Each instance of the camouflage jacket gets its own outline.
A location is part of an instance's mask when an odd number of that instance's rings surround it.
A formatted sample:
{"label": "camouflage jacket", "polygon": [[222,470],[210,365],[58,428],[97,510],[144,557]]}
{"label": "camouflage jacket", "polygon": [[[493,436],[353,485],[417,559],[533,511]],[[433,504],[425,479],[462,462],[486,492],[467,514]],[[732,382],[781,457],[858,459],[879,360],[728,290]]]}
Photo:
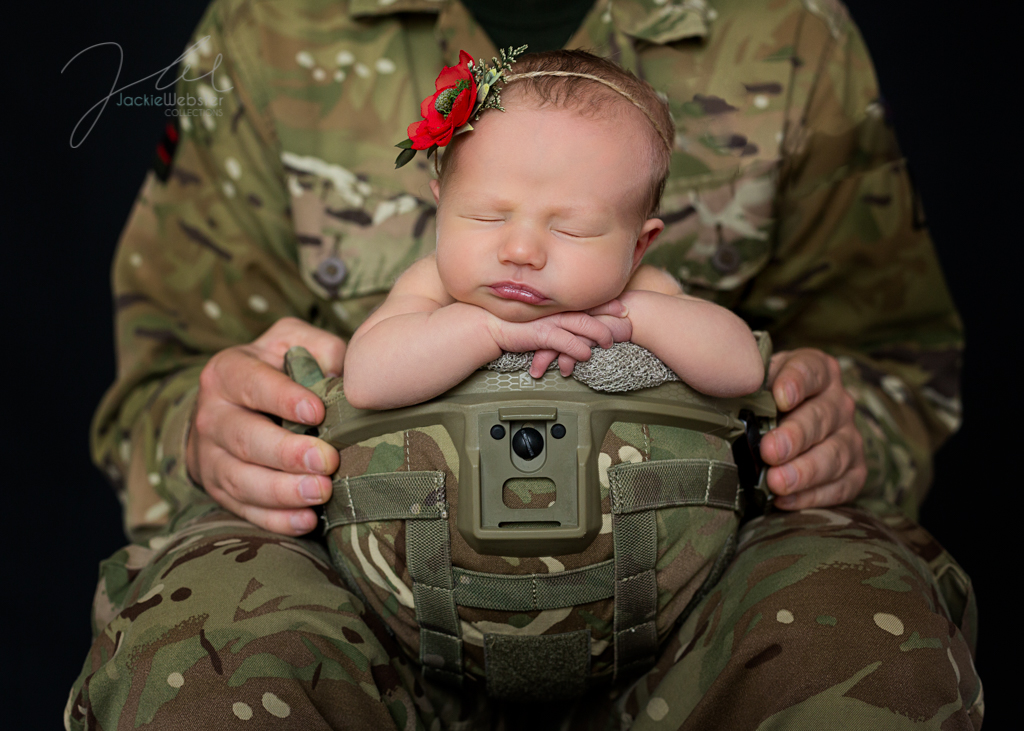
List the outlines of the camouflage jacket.
{"label": "camouflage jacket", "polygon": [[[138,540],[165,523],[197,490],[188,478],[182,452],[201,368],[213,352],[252,340],[282,316],[297,316],[347,338],[383,296],[399,273],[434,246],[434,205],[428,186],[431,170],[423,159],[395,171],[396,148],[443,64],[454,64],[461,48],[478,58],[496,55],[490,41],[458,0],[213,0],[184,58],[176,111],[120,241],[113,268],[119,374],[95,415],[92,433],[93,458],[121,490],[128,534]],[[868,53],[842,5],[833,0],[598,0],[566,47],[583,47],[614,59],[665,92],[677,125],[670,177],[660,210],[667,228],[645,260],[670,271],[690,292],[732,308],[754,327],[769,330],[778,349],[815,346],[839,356],[847,387],[855,396],[870,472],[865,494],[895,503],[913,517],[931,479],[931,453],[960,423],[958,375],[963,334],[887,118]]]}

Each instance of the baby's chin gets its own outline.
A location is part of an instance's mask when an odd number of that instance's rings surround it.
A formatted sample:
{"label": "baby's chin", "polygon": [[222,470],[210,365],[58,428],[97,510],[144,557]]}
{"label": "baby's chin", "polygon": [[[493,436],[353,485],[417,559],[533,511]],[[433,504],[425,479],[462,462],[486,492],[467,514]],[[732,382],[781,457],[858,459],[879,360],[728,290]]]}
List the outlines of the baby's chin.
{"label": "baby's chin", "polygon": [[538,305],[511,299],[507,299],[484,292],[478,291],[467,297],[454,297],[459,301],[478,306],[499,318],[505,321],[518,323],[534,321],[543,317],[564,312],[584,311],[601,303],[586,302],[578,303],[569,303],[557,301],[550,301]]}
{"label": "baby's chin", "polygon": [[476,303],[484,309],[504,321],[520,323],[533,321],[543,317],[565,311],[567,308],[555,303],[540,305],[534,305],[522,302],[492,297],[488,297],[484,302]]}

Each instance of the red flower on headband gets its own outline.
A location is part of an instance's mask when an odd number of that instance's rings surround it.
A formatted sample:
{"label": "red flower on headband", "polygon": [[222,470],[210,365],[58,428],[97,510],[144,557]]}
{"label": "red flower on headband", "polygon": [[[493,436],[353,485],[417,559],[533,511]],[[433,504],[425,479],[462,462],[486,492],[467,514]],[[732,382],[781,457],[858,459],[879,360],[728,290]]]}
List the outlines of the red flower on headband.
{"label": "red flower on headband", "polygon": [[456,133],[473,129],[468,120],[488,109],[504,110],[501,105],[500,90],[517,56],[526,50],[526,45],[518,48],[499,49],[501,59],[492,58],[493,66],[483,63],[474,64],[472,57],[464,51],[460,51],[458,65],[445,67],[435,81],[436,93],[422,101],[420,111],[423,119],[408,126],[408,138],[395,146],[401,149],[394,166],[400,168],[410,162],[420,150],[427,150],[428,159],[440,147],[448,145]]}
{"label": "red flower on headband", "polygon": [[476,82],[470,69],[474,59],[464,51],[460,51],[459,63],[455,66],[444,68],[435,81],[436,93],[422,101],[420,110],[423,120],[409,125],[407,132],[412,144],[411,149],[417,150],[427,149],[435,145],[440,147],[445,146],[451,141],[453,134],[469,120],[476,102],[477,92]]}

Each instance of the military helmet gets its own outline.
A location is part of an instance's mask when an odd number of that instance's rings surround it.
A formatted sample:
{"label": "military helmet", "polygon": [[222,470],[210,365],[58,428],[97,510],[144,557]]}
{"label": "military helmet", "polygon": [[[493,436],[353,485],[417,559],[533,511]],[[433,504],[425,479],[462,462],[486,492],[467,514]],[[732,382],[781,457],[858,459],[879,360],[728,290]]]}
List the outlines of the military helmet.
{"label": "military helmet", "polygon": [[[340,462],[322,524],[333,562],[353,592],[381,619],[428,679],[455,685],[483,683],[491,697],[524,700],[552,700],[576,697],[592,684],[642,671],[652,664],[659,644],[713,585],[731,558],[743,507],[739,468],[756,458],[756,438],[772,425],[776,406],[766,390],[738,399],[712,399],[675,380],[630,391],[609,392],[551,370],[536,380],[525,371],[481,370],[445,394],[419,405],[386,411],[359,410],[346,403],[342,378],[324,379],[310,355],[298,347],[285,358],[288,374],[323,398],[327,415],[315,434],[339,449]],[[767,335],[757,334],[766,368],[771,346]],[[762,471],[746,480],[766,495]]]}

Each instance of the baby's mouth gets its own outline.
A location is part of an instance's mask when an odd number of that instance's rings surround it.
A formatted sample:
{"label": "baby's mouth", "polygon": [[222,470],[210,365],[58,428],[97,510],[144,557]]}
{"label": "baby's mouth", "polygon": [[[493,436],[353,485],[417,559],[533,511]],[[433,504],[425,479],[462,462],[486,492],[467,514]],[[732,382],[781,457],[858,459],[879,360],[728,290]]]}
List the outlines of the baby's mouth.
{"label": "baby's mouth", "polygon": [[494,284],[489,287],[494,294],[500,298],[514,300],[535,305],[543,304],[549,301],[545,296],[525,285],[520,283],[506,281]]}

